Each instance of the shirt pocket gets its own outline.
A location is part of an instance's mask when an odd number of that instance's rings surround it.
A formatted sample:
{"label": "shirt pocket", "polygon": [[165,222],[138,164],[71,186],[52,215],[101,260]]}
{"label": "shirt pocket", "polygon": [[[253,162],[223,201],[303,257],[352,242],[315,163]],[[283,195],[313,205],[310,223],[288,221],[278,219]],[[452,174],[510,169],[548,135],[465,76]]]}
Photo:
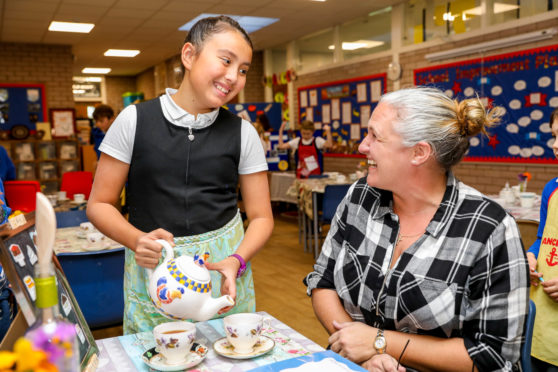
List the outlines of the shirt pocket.
{"label": "shirt pocket", "polygon": [[434,336],[443,337],[450,337],[453,330],[457,328],[459,324],[459,317],[455,314],[457,285],[456,283],[448,283],[405,272],[398,281],[396,291],[396,298],[394,312],[395,325],[397,330],[413,333],[427,333]]}

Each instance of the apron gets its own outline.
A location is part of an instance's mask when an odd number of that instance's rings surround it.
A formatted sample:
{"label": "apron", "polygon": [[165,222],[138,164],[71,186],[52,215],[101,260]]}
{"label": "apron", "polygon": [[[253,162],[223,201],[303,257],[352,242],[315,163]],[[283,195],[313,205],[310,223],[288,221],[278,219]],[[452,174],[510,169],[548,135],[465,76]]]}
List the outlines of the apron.
{"label": "apron", "polygon": [[309,145],[304,145],[301,137],[297,151],[298,161],[296,174],[297,178],[308,178],[309,175],[318,175],[322,174],[320,162],[320,154],[318,154],[319,150],[317,148],[315,144],[315,137]]}
{"label": "apron", "polygon": [[[124,289],[125,298],[123,328],[124,334],[131,334],[140,332],[151,331],[157,324],[172,321],[163,316],[156,310],[149,297],[147,288],[149,280],[145,269],[136,265],[135,254],[131,249],[126,249],[125,260]],[[175,257],[183,255],[193,256],[197,254],[202,255],[209,251],[209,262],[217,262],[222,260],[234,253],[242,240],[244,235],[243,222],[238,212],[233,219],[220,229],[198,235],[174,238],[174,253]],[[222,317],[235,313],[250,312],[255,312],[255,295],[253,278],[250,264],[248,261],[246,272],[236,280],[237,294],[234,307],[229,312],[220,315],[216,313],[215,318]],[[221,274],[214,270],[210,271],[212,290],[212,297],[220,297]]]}
{"label": "apron", "polygon": [[[536,358],[554,365],[558,365],[558,303],[554,302],[543,290],[541,284],[536,287],[531,286],[530,295],[536,306],[536,314],[533,332],[531,355]],[[547,216],[537,261],[537,272],[542,273],[545,280],[558,277],[558,194],[553,194],[549,200]]]}

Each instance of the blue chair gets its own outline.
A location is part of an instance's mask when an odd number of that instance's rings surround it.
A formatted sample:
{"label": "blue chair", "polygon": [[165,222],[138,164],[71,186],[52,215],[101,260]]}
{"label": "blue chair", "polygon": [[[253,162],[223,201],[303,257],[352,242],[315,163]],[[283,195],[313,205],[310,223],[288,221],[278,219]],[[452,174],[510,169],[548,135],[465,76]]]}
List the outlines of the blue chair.
{"label": "blue chair", "polygon": [[57,228],[61,228],[68,227],[78,226],[82,223],[88,221],[85,210],[72,210],[68,211],[60,212],[55,212],[57,224]]}
{"label": "blue chair", "polygon": [[531,350],[533,331],[536,314],[536,305],[531,299],[529,302],[529,308],[528,315],[525,328],[525,342],[522,348],[521,353],[521,359],[520,359],[522,370],[524,372],[532,372],[531,361]]}

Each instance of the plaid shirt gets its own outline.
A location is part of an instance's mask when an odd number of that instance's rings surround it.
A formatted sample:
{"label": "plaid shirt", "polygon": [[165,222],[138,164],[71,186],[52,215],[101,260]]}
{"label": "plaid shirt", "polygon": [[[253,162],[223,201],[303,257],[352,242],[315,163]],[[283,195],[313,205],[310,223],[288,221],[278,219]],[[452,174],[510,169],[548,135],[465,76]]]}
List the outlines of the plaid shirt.
{"label": "plaid shirt", "polygon": [[309,296],[314,288],[327,288],[336,290],[346,310],[353,320],[390,330],[448,338],[461,336],[470,356],[480,371],[506,371],[518,369],[521,347],[524,341],[523,331],[528,310],[529,290],[528,266],[515,220],[498,205],[474,189],[456,180],[452,173],[448,173],[447,187],[441,204],[421,237],[403,252],[391,270],[390,263],[399,230],[398,216],[392,210],[392,193],[371,187],[362,178],[353,185],[338,208],[329,233],[313,271],[304,279]]}

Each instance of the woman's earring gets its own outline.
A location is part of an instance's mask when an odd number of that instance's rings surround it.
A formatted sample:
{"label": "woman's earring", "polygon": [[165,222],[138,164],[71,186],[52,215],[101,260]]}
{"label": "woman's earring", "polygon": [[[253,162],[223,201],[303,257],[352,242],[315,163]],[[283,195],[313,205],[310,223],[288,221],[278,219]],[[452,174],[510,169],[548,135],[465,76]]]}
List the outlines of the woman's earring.
{"label": "woman's earring", "polygon": [[417,160],[412,160],[411,163],[416,165],[418,163]]}

